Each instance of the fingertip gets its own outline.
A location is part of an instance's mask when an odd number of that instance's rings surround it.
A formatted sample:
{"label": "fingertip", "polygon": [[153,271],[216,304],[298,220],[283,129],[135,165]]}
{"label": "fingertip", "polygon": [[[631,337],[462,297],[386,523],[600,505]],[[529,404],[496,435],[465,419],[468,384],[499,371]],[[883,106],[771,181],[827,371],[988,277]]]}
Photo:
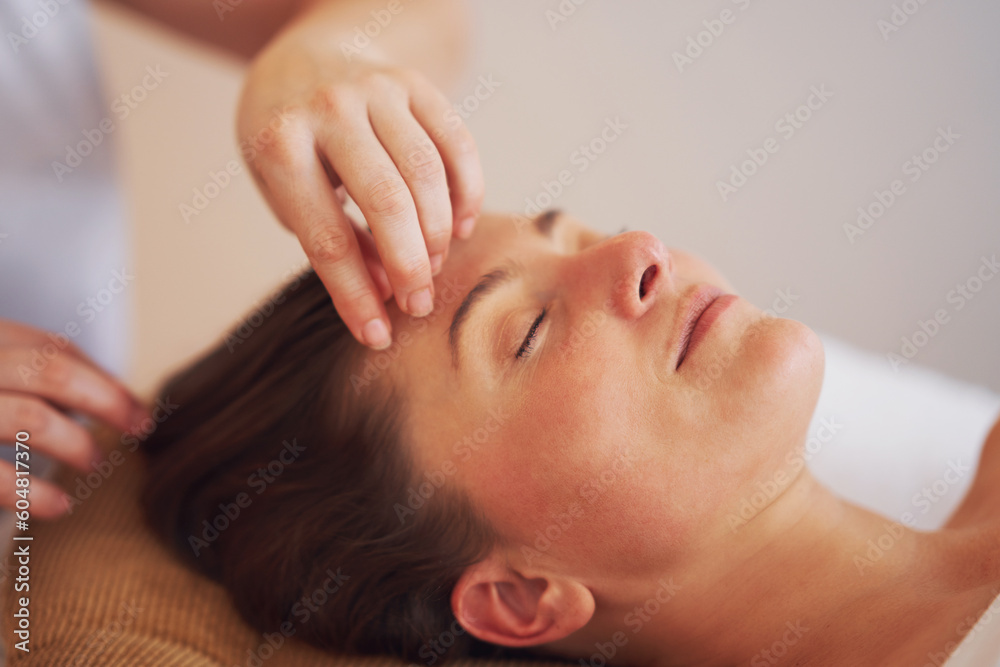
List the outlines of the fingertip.
{"label": "fingertip", "polygon": [[443,264],[444,258],[444,253],[435,253],[430,256],[430,261],[432,276],[435,276],[439,274]]}
{"label": "fingertip", "polygon": [[363,343],[369,347],[378,350],[382,350],[388,348],[391,343],[391,336],[387,324],[380,318],[374,318],[365,323],[362,329],[362,333]]}
{"label": "fingertip", "polygon": [[59,518],[71,512],[74,501],[68,494],[50,484],[40,485],[36,482],[32,487],[34,498],[31,507],[31,515],[36,518],[43,519],[54,519]]}
{"label": "fingertip", "polygon": [[455,232],[459,239],[468,239],[471,235],[473,231],[475,223],[475,216],[470,215],[470,216],[465,217],[458,222],[455,227]]}
{"label": "fingertip", "polygon": [[379,293],[381,300],[384,302],[391,297],[393,293],[393,289],[386,272],[383,266],[379,263],[372,261],[369,265],[369,271]]}

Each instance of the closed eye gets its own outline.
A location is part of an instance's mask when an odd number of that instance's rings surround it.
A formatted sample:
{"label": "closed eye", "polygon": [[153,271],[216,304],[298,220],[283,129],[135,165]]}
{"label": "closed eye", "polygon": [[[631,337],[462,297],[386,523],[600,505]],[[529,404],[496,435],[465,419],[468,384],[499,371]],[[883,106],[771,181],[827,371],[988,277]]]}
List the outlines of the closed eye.
{"label": "closed eye", "polygon": [[527,358],[532,352],[537,335],[538,329],[547,314],[547,307],[545,307],[534,321],[516,354],[517,359]]}

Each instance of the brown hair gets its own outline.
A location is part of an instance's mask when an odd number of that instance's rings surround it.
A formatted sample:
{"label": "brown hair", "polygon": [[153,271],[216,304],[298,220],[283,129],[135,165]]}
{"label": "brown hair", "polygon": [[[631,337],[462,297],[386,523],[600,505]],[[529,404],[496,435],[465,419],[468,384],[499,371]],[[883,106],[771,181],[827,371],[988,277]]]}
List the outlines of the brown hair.
{"label": "brown hair", "polygon": [[150,470],[143,497],[144,511],[154,530],[194,568],[225,585],[241,615],[258,631],[290,634],[327,649],[364,654],[388,654],[424,664],[442,663],[453,657],[513,657],[525,654],[478,641],[457,624],[450,608],[450,594],[464,568],[485,556],[501,539],[458,489],[444,486],[423,507],[400,518],[395,506],[407,506],[406,489],[417,486],[419,473],[401,443],[406,431],[406,403],[385,381],[355,392],[350,380],[362,359],[362,349],[338,316],[322,283],[310,268],[288,284],[209,352],[166,382],[159,395],[180,406],[143,444]]}

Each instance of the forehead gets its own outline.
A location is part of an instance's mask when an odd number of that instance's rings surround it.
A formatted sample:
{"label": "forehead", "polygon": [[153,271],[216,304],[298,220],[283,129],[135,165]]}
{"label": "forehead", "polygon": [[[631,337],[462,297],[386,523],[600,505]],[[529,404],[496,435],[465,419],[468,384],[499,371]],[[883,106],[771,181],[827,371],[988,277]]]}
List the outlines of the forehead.
{"label": "forehead", "polygon": [[[379,385],[396,390],[397,395],[408,404],[411,426],[422,433],[434,432],[442,438],[462,423],[462,417],[472,417],[486,408],[478,404],[488,399],[483,386],[474,386],[466,379],[461,382],[452,365],[449,330],[456,309],[481,276],[509,256],[516,256],[530,244],[543,241],[530,217],[514,214],[483,214],[477,221],[476,229],[469,239],[452,239],[447,259],[438,275],[434,277],[434,309],[427,317],[415,318],[402,311],[393,298],[385,303],[392,326],[393,343],[387,350],[379,351],[363,348],[362,386]],[[441,423],[445,414],[450,427]]]}
{"label": "forehead", "polygon": [[538,241],[541,237],[538,229],[548,227],[560,212],[554,210],[545,212],[534,218],[516,214],[484,214],[478,219],[475,232],[470,239],[452,239],[447,260],[438,275],[434,277],[434,310],[425,318],[414,318],[402,311],[392,298],[386,304],[392,327],[394,340],[406,331],[412,336],[403,336],[404,342],[413,343],[408,338],[428,338],[427,334],[445,334],[443,345],[447,346],[447,331],[455,311],[468,292],[479,281],[483,273],[493,268],[509,256],[517,256],[519,245]]}

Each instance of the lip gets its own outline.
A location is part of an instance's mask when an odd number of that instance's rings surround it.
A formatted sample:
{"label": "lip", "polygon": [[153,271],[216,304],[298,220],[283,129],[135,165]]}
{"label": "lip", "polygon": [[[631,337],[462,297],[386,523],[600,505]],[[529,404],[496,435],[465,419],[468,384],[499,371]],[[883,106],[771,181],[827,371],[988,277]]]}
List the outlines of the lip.
{"label": "lip", "polygon": [[702,284],[692,290],[683,308],[684,316],[683,324],[679,329],[675,351],[675,369],[679,367],[696,345],[704,336],[717,317],[734,299],[720,297],[735,297],[710,284]]}

